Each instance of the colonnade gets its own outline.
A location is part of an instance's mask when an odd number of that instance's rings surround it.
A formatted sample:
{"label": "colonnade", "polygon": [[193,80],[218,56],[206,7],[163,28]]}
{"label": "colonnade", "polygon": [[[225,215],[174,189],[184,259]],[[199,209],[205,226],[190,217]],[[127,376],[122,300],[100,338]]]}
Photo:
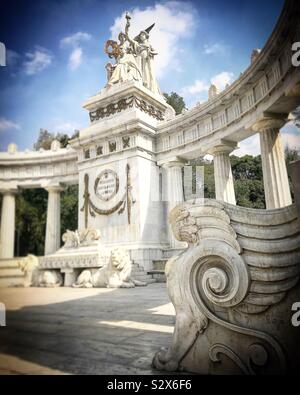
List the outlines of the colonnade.
{"label": "colonnade", "polygon": [[[0,229],[0,258],[14,258],[15,230],[15,219],[16,197],[19,189],[15,188],[13,189],[1,190],[2,198],[1,220]],[[53,185],[45,188],[48,192],[48,199],[47,218],[46,227],[45,250],[45,255],[53,253],[60,247],[60,217],[61,213],[60,206],[60,195],[63,189],[60,185]]]}
{"label": "colonnade", "polygon": [[[259,132],[260,136],[260,143],[264,188],[266,205],[266,209],[275,209],[284,207],[292,204],[291,196],[283,146],[281,140],[280,129],[286,122],[286,118],[275,116],[267,116],[252,126],[252,130]],[[225,141],[218,144],[207,152],[213,156],[214,168],[215,191],[216,199],[222,201],[235,205],[236,201],[234,187],[234,182],[229,155],[237,146],[235,143]],[[166,173],[166,184],[168,207],[168,213],[177,204],[184,201],[182,173],[182,169],[184,162],[178,158],[173,158],[163,163]],[[173,237],[171,230],[169,230],[169,240],[171,248],[179,248],[179,242]]]}
{"label": "colonnade", "polygon": [[[260,144],[266,206],[267,209],[274,209],[289,206],[292,202],[283,147],[279,130],[286,122],[284,118],[276,116],[267,116],[253,125],[252,129],[260,133]],[[235,143],[222,141],[208,152],[214,156],[214,172],[216,199],[227,203],[236,204],[234,184],[229,155],[236,147]],[[18,192],[17,188],[0,190],[3,195],[0,230],[0,258],[12,258],[14,254],[15,222],[15,200]],[[53,253],[60,247],[60,196],[63,189],[61,185],[52,185],[45,188],[48,192],[48,200],[46,234],[45,249],[45,255]],[[179,203],[184,201],[182,169],[185,163],[181,158],[174,157],[159,164],[164,168],[166,178],[164,185],[168,207],[168,212]],[[169,230],[169,240],[171,248],[180,248],[182,243],[178,242]]]}

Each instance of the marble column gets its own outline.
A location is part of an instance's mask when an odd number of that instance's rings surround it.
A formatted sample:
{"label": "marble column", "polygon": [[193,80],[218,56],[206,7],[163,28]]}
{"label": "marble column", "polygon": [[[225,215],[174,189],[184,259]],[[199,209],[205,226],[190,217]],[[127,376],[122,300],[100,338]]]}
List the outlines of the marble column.
{"label": "marble column", "polygon": [[[173,158],[163,163],[163,167],[165,171],[166,178],[164,198],[167,202],[167,210],[169,214],[172,209],[178,204],[183,202],[184,200],[183,186],[182,169],[184,165],[184,162],[178,158]],[[169,225],[169,242],[171,248],[182,248],[186,244],[176,240],[173,235],[171,227]]]}
{"label": "marble column", "polygon": [[2,204],[1,219],[0,242],[0,258],[13,258],[14,256],[15,227],[15,197],[18,189],[11,189],[9,190],[2,190],[1,192],[3,195]]}
{"label": "marble column", "polygon": [[217,200],[223,201],[235,205],[236,203],[234,187],[234,183],[229,154],[237,147],[234,145],[226,145],[221,144],[216,146],[209,151],[210,154],[214,156],[214,169],[215,191],[215,195]]}
{"label": "marble column", "polygon": [[46,230],[45,251],[45,255],[51,254],[57,251],[60,247],[60,237],[61,239],[60,231],[61,233],[60,226],[60,194],[63,190],[62,186],[57,185],[53,186],[49,186],[45,188],[48,192],[48,198],[47,217]]}
{"label": "marble column", "polygon": [[264,187],[266,206],[267,209],[272,209],[284,207],[292,204],[291,196],[288,177],[283,146],[282,145],[279,129],[286,123],[286,120],[281,118],[266,117],[252,126],[253,130],[260,132],[260,142]]}

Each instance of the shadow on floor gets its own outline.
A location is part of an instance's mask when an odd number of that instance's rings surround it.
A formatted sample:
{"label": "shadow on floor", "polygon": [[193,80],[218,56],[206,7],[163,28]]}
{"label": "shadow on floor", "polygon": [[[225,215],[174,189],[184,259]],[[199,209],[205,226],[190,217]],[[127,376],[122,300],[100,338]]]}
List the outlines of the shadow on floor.
{"label": "shadow on floor", "polygon": [[[165,284],[152,284],[147,287],[138,287],[133,289],[93,290],[95,294],[91,296],[91,290],[77,290],[69,288],[49,289],[34,288],[18,290],[16,298],[25,297],[35,292],[35,298],[44,297],[42,305],[31,305],[29,300],[26,307],[7,311],[7,326],[0,328],[0,351],[2,358],[0,365],[3,370],[3,359],[7,358],[7,371],[11,372],[40,374],[49,373],[50,369],[60,373],[79,374],[158,374],[150,368],[154,353],[162,347],[167,347],[171,340],[175,320],[173,308],[169,303]],[[53,292],[58,294],[55,303],[45,304],[45,296],[47,292]],[[63,301],[71,295],[71,300]],[[9,357],[16,357],[19,359],[12,358],[9,362]]]}

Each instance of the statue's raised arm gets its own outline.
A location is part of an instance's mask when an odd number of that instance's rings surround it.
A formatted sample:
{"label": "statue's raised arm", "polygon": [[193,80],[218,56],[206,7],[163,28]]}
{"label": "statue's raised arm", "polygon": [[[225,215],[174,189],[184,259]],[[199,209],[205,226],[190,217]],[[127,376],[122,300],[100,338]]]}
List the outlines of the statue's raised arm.
{"label": "statue's raised arm", "polygon": [[152,47],[149,42],[149,34],[155,24],[153,24],[144,30],[142,30],[132,41],[129,37],[129,41],[133,46],[134,51],[137,56],[137,62],[141,71],[142,75],[143,85],[150,90],[155,94],[161,95],[161,92],[159,88],[156,80],[153,61],[155,56],[157,54]]}

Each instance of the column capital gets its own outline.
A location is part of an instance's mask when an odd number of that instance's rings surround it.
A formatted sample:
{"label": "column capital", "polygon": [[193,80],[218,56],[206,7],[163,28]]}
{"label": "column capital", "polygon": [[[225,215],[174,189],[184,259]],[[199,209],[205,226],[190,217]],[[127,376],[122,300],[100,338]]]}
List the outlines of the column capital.
{"label": "column capital", "polygon": [[157,163],[159,165],[157,166],[161,166],[164,168],[180,167],[184,167],[184,166],[186,163],[186,161],[179,157],[175,156],[176,157],[171,157],[167,159],[162,160]]}
{"label": "column capital", "polygon": [[0,194],[5,195],[16,195],[19,191],[19,189],[17,187],[7,188],[0,187]]}
{"label": "column capital", "polygon": [[297,84],[291,87],[285,94],[287,97],[299,97],[300,95],[300,83],[297,83]]}
{"label": "column capital", "polygon": [[267,130],[273,129],[277,129],[279,130],[287,121],[287,116],[284,114],[268,114],[261,119],[254,123],[251,127],[251,129],[257,132],[263,132]]}
{"label": "column capital", "polygon": [[63,188],[65,187],[59,184],[52,184],[54,185],[50,185],[44,186],[44,189],[49,192],[63,192],[65,188]]}
{"label": "column capital", "polygon": [[220,154],[228,154],[228,155],[233,151],[238,148],[238,144],[234,142],[226,141],[227,142],[223,141],[219,142],[214,146],[207,151],[207,153],[214,156]]}

